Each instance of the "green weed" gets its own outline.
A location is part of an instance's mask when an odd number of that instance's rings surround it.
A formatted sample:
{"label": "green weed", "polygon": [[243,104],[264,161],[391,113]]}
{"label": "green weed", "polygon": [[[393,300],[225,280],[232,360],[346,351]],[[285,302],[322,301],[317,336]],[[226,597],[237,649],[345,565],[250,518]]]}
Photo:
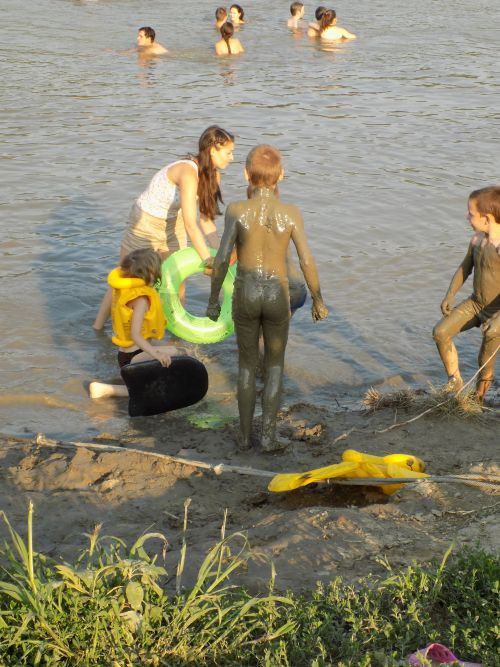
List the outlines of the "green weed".
{"label": "green weed", "polygon": [[[405,664],[405,656],[433,640],[446,644],[462,657],[482,662],[487,667],[497,664],[499,589],[499,559],[478,550],[464,551],[453,558],[448,550],[441,563],[425,568],[415,564],[398,573],[385,561],[386,577],[361,581],[357,586],[347,586],[338,578],[304,597],[289,592],[285,597],[274,593],[274,570],[271,563],[268,593],[258,596],[231,584],[231,576],[247,564],[252,555],[246,538],[241,532],[226,536],[224,521],[219,542],[211,548],[200,566],[195,584],[186,590],[181,583],[188,550],[184,539],[176,575],[176,594],[168,595],[163,585],[167,572],[145,549],[152,539],[167,547],[166,538],[158,532],[142,535],[131,548],[118,538],[101,536],[99,526],[89,537],[89,546],[74,564],[58,563],[35,551],[32,540],[33,506],[29,504],[27,542],[13,529],[4,513],[0,512],[10,537],[0,551],[1,570],[0,583],[0,663],[1,667],[24,666],[133,667],[178,665],[299,667],[394,667]],[[187,524],[188,501],[185,506],[184,536]]]}

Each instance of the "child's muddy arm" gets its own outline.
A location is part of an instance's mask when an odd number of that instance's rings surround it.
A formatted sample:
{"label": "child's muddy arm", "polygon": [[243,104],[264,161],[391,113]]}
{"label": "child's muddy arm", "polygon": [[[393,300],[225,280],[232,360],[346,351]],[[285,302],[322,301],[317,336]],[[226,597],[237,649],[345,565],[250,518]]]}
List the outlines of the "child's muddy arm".
{"label": "child's muddy arm", "polygon": [[311,252],[305,235],[303,222],[299,213],[295,219],[295,224],[292,233],[292,240],[296,248],[300,266],[313,301],[312,310],[312,317],[314,321],[322,320],[328,316],[328,310],[323,301],[320,288],[319,279],[315,262]]}
{"label": "child's muddy arm", "polygon": [[218,319],[220,312],[219,298],[220,290],[229,266],[232,251],[236,241],[237,233],[236,223],[237,219],[231,213],[231,206],[228,207],[226,211],[224,232],[215,258],[213,264],[211,282],[211,290],[206,315],[215,322]]}
{"label": "child's muddy arm", "polygon": [[470,242],[467,253],[453,276],[446,294],[441,304],[441,310],[444,316],[451,313],[454,297],[470,275],[473,269],[473,247]]}

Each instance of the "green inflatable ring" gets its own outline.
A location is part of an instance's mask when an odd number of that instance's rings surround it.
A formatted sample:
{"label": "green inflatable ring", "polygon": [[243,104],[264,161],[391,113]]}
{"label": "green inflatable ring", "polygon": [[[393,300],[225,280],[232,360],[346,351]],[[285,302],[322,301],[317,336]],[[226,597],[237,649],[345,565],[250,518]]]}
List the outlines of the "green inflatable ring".
{"label": "green inflatable ring", "polygon": [[[207,317],[199,317],[192,315],[186,311],[179,297],[179,287],[190,275],[204,271],[203,263],[194,248],[189,247],[175,252],[162,263],[162,275],[159,287],[159,292],[167,322],[167,329],[176,336],[189,342],[202,344],[219,342],[234,333],[234,324],[232,318],[232,297],[236,268],[236,264],[232,265],[229,269],[222,286],[223,298],[220,315],[216,323]],[[216,249],[210,249],[212,257],[216,254]]]}

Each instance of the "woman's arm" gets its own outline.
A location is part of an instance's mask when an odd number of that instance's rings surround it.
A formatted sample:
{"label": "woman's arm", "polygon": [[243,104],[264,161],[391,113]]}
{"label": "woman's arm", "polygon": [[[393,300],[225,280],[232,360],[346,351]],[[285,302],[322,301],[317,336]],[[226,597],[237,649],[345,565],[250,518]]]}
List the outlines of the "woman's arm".
{"label": "woman's arm", "polygon": [[190,165],[184,164],[179,174],[178,185],[180,192],[181,208],[186,231],[190,239],[193,246],[200,256],[203,261],[210,257],[210,253],[203,234],[197,222],[197,199],[198,179],[196,171]]}
{"label": "woman's arm", "polygon": [[[206,239],[211,247],[216,249],[219,248],[220,242],[219,236],[217,232],[216,226],[213,220],[208,218],[200,213],[200,227]],[[221,177],[220,172],[216,172],[216,177],[218,185],[220,186]]]}
{"label": "woman's arm", "polygon": [[210,246],[217,249],[220,245],[220,241],[214,221],[200,214],[200,227],[204,235],[206,240]]}
{"label": "woman's arm", "polygon": [[352,33],[347,30],[343,28],[341,28],[342,36],[345,39],[355,39],[358,37],[353,33]]}

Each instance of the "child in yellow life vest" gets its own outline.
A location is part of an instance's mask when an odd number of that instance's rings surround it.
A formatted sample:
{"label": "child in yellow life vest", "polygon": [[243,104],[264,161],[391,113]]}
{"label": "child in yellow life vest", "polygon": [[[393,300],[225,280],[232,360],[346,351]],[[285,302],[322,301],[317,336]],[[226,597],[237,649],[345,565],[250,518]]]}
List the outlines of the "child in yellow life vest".
{"label": "child in yellow life vest", "polygon": [[[171,356],[180,353],[172,346],[153,346],[150,341],[154,339],[160,340],[164,337],[166,323],[159,295],[152,286],[161,275],[161,257],[155,250],[147,248],[133,251],[124,257],[119,267],[115,268],[108,276],[108,283],[113,288],[112,307],[113,343],[118,346],[118,363],[121,368],[127,364],[156,359],[164,366],[170,366]],[[114,396],[128,396],[128,391],[126,385],[114,385],[91,381],[89,388],[90,398],[96,398]]]}

